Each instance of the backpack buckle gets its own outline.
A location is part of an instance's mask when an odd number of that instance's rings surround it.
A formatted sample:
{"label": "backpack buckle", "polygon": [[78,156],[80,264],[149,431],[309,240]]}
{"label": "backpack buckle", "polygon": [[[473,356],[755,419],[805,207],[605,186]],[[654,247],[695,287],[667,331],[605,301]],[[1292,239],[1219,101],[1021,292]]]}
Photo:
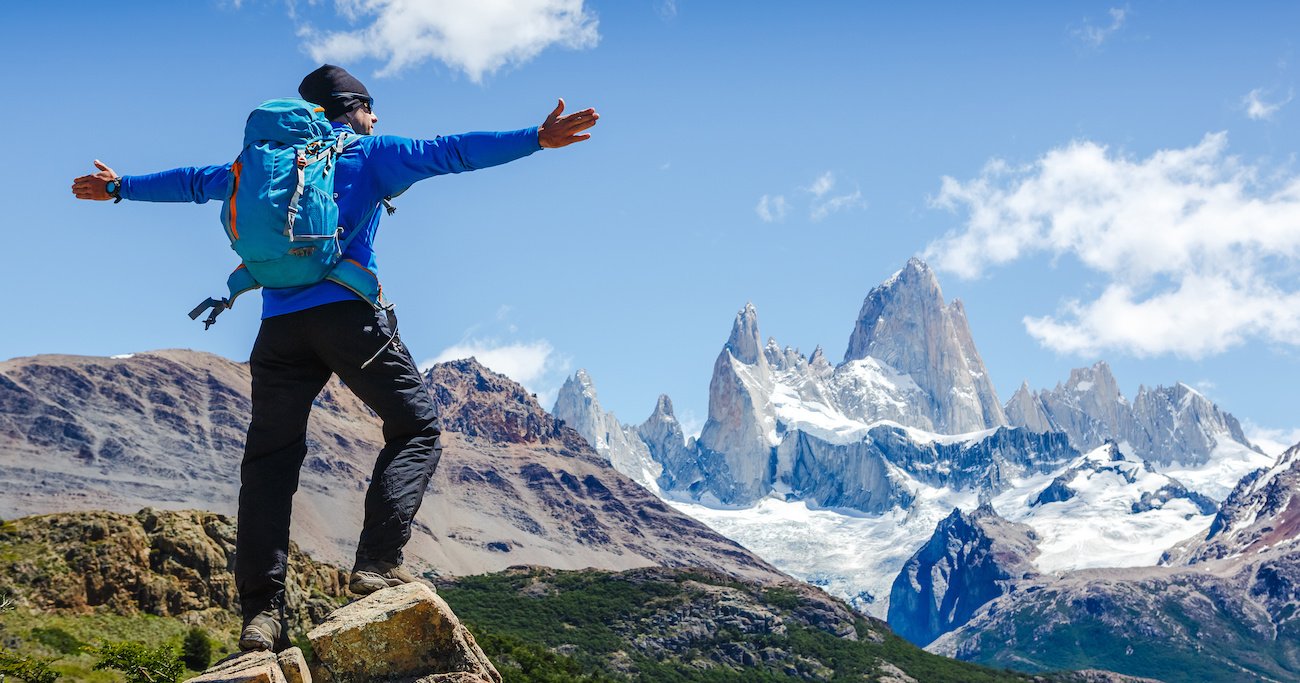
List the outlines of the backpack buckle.
{"label": "backpack buckle", "polygon": [[190,312],[189,317],[193,320],[198,318],[205,310],[212,309],[208,318],[204,320],[205,330],[209,329],[216,321],[218,314],[231,307],[228,299],[224,298],[217,300],[209,297]]}

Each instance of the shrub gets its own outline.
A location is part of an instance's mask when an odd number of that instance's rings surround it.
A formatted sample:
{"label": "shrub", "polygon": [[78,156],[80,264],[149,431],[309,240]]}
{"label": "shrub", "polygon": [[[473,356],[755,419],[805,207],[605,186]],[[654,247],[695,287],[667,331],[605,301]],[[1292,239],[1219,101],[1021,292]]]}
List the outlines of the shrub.
{"label": "shrub", "polygon": [[98,661],[94,666],[94,670],[115,669],[123,673],[127,683],[174,683],[184,673],[184,669],[175,649],[166,646],[155,649],[150,649],[139,643],[134,642],[105,643],[96,648],[88,648],[89,652],[97,657]]}
{"label": "shrub", "polygon": [[11,653],[0,647],[0,682],[7,676],[12,676],[28,683],[52,683],[60,677],[58,673],[51,670],[48,665],[50,660],[40,660]]}
{"label": "shrub", "polygon": [[193,627],[187,633],[183,641],[181,660],[189,669],[196,671],[203,671],[210,665],[212,657],[212,645],[207,633],[199,627]]}

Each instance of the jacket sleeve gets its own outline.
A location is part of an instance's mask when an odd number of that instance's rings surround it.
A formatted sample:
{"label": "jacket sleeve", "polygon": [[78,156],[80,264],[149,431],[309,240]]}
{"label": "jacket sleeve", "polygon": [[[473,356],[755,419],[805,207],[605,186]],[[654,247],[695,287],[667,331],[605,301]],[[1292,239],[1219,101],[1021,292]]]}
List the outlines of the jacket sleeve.
{"label": "jacket sleeve", "polygon": [[439,137],[429,140],[420,140],[394,136],[375,136],[368,147],[366,165],[374,175],[375,187],[382,197],[395,194],[424,179],[438,175],[476,170],[507,163],[527,156],[541,149],[537,135],[537,127],[507,132],[475,132]]}
{"label": "jacket sleeve", "polygon": [[224,200],[228,189],[230,164],[220,166],[186,167],[145,175],[123,176],[121,194],[124,199],[140,201],[205,203],[211,199]]}

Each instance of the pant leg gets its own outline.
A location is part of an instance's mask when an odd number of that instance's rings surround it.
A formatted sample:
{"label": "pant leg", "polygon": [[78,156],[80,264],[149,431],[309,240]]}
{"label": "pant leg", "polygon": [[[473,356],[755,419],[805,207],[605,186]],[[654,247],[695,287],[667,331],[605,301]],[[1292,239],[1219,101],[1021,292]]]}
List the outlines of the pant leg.
{"label": "pant leg", "polygon": [[306,432],[308,416],[314,400],[331,375],[330,369],[315,354],[301,327],[301,313],[264,319],[250,358],[252,381],[252,413],[241,469],[235,565],[235,572],[242,610],[246,619],[266,609],[283,609],[292,501],[299,484],[299,472],[306,453]]}
{"label": "pant leg", "polygon": [[[327,324],[333,328],[333,334],[313,333],[318,353],[350,389],[379,416],[383,423],[384,446],[377,459],[365,500],[365,516],[357,552],[358,561],[398,565],[402,562],[402,549],[410,539],[412,521],[421,504],[428,483],[441,457],[440,426],[432,401],[413,360],[398,336],[390,345],[384,346],[393,331],[387,316],[359,300],[321,306],[317,310],[332,309]],[[382,347],[383,351],[367,368],[360,367]]]}

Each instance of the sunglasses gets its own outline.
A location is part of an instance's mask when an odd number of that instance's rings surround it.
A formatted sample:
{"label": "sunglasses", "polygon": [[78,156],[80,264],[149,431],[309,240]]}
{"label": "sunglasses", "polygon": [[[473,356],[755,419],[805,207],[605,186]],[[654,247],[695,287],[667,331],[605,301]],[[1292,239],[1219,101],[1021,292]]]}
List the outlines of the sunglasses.
{"label": "sunglasses", "polygon": [[335,97],[347,98],[358,102],[366,109],[367,113],[373,113],[373,108],[374,98],[368,95],[352,92],[332,92],[330,96]]}

